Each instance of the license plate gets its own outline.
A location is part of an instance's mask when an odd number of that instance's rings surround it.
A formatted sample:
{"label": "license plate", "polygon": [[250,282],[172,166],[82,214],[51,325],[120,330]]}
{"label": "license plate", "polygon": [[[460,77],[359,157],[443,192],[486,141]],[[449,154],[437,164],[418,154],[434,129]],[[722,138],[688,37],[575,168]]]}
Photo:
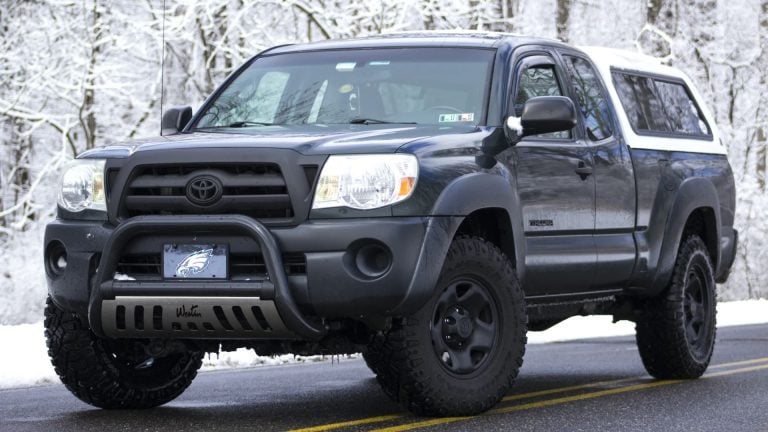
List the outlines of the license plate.
{"label": "license plate", "polygon": [[165,279],[226,279],[228,275],[228,245],[214,244],[165,244],[163,254],[163,273]]}

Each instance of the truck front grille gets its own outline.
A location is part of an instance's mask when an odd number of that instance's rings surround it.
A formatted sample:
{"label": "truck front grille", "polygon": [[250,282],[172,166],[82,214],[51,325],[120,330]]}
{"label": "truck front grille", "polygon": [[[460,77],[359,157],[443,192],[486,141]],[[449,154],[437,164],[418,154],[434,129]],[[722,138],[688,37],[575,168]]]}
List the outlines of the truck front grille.
{"label": "truck front grille", "polygon": [[[128,180],[123,197],[122,216],[190,214],[242,214],[261,220],[288,220],[294,217],[294,211],[283,174],[277,164],[261,163],[251,163],[237,164],[219,164],[154,165],[138,167]],[[198,178],[212,178],[218,181],[214,189],[221,195],[210,203],[194,202],[190,195],[188,186]]]}
{"label": "truck front grille", "polygon": [[[159,280],[163,278],[161,254],[128,254],[121,257],[117,266],[117,273],[129,276],[138,280]],[[266,265],[261,254],[238,254],[229,254],[230,280],[244,280],[249,279],[256,280],[265,278],[267,274]],[[287,275],[306,275],[306,258],[304,254],[283,254],[284,269]]]}

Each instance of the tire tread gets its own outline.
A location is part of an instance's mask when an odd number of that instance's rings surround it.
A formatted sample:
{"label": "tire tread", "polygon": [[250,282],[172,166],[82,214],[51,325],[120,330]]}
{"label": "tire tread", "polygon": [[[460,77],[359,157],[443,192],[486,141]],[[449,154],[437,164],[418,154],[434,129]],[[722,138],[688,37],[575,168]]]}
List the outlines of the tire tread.
{"label": "tire tread", "polygon": [[176,398],[190,385],[202,363],[202,353],[191,353],[183,356],[183,361],[172,370],[179,372],[171,377],[158,377],[159,386],[154,388],[141,388],[131,385],[129,377],[121,376],[120,371],[113,365],[105,361],[100,342],[92,332],[82,318],[75,314],[58,309],[49,296],[46,303],[44,325],[48,353],[55,371],[66,388],[82,401],[100,408],[150,408],[164,404]]}
{"label": "tire tread", "polygon": [[514,335],[510,349],[504,359],[511,367],[502,367],[496,377],[483,379],[490,385],[464,388],[455,392],[444,392],[430,369],[419,348],[432,349],[419,346],[418,332],[423,331],[423,324],[415,315],[397,320],[390,329],[374,339],[367,349],[377,374],[377,379],[386,394],[417,415],[438,416],[474,415],[485,411],[498,403],[512,386],[522,365],[525,350],[527,317],[524,296],[509,259],[495,245],[480,237],[458,236],[450,248],[444,264],[444,271],[467,261],[481,261],[487,263],[487,270],[494,272],[494,276],[510,282],[509,291],[514,309],[506,318],[515,320],[512,325],[518,330]]}
{"label": "tire tread", "polygon": [[[690,351],[685,333],[683,305],[684,299],[684,280],[690,260],[694,255],[703,255],[709,267],[709,272],[714,287],[714,274],[706,245],[697,235],[690,235],[681,244],[670,284],[662,296],[648,302],[643,315],[636,325],[636,340],[643,364],[650,375],[659,379],[694,379],[700,377],[706,370],[710,361],[716,335],[716,315],[712,314],[711,346],[704,360],[697,360]],[[712,302],[716,303],[716,294],[712,292]]]}

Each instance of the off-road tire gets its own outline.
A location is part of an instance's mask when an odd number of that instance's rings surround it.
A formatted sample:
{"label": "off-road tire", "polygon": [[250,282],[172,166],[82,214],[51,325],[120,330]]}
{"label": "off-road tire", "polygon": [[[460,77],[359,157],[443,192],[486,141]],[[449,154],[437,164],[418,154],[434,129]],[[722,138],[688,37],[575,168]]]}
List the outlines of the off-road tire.
{"label": "off-road tire", "polygon": [[[694,379],[700,377],[707,369],[714,349],[716,330],[716,291],[714,271],[706,245],[698,235],[689,235],[682,242],[676,260],[672,278],[669,286],[661,296],[648,302],[642,315],[636,325],[636,339],[642,361],[649,374],[658,379]],[[690,306],[694,302],[701,306]]]}
{"label": "off-road tire", "polygon": [[112,409],[121,408],[150,408],[164,404],[178,397],[191,383],[201,365],[203,353],[199,352],[175,353],[155,360],[151,364],[141,363],[138,367],[126,359],[130,356],[119,354],[125,350],[137,350],[137,340],[110,340],[97,337],[80,316],[60,309],[48,298],[45,313],[45,334],[50,358],[56,372],[68,390],[81,400],[96,407]]}
{"label": "off-road tire", "polygon": [[373,335],[370,341],[362,353],[362,356],[367,366],[374,374],[378,374],[380,364],[383,360],[382,350],[385,342],[385,335],[378,333]]}
{"label": "off-road tire", "polygon": [[[479,414],[497,404],[512,386],[521,366],[525,349],[527,317],[523,293],[509,259],[492,243],[477,237],[460,236],[454,240],[449,250],[433,296],[416,314],[395,321],[391,329],[382,336],[381,343],[371,344],[376,351],[371,355],[378,380],[386,394],[409,410],[419,415],[438,416],[458,416]],[[481,359],[472,372],[460,371],[463,375],[450,369],[460,367],[459,354],[454,367],[452,355],[437,355],[443,345],[435,340],[435,323],[449,322],[450,318],[439,318],[445,304],[446,294],[465,279],[476,281],[489,301],[480,314],[487,316],[490,310],[494,310],[493,320],[496,324],[492,344],[486,353],[479,353]],[[455,287],[459,304],[464,296],[469,296],[469,290],[462,295]],[[471,364],[478,353],[471,349],[470,356]],[[451,334],[442,327],[439,334]],[[474,326],[490,325],[474,322]],[[481,327],[472,327],[473,334]],[[455,309],[447,308],[448,314]]]}

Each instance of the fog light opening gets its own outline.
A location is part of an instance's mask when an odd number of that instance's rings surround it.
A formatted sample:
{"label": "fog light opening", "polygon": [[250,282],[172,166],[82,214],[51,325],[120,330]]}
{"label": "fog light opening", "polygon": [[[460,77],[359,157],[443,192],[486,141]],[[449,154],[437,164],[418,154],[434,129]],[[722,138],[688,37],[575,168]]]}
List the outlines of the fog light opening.
{"label": "fog light opening", "polygon": [[63,274],[68,265],[67,252],[63,244],[57,241],[53,241],[48,247],[47,260],[47,269],[51,277],[57,277]]}
{"label": "fog light opening", "polygon": [[378,278],[388,272],[392,264],[392,256],[389,250],[384,245],[373,243],[375,244],[367,244],[361,247],[357,252],[355,256],[355,265],[360,273],[369,278]]}

